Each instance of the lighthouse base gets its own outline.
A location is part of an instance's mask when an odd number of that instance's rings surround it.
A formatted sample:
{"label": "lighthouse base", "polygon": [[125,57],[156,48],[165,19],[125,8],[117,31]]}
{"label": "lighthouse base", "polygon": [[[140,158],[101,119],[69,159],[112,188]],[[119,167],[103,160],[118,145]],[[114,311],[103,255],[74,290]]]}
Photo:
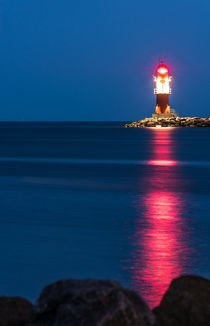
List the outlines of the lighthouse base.
{"label": "lighthouse base", "polygon": [[165,113],[162,113],[158,114],[152,114],[152,118],[157,120],[160,119],[172,118],[176,118],[178,115],[175,113],[167,113],[163,114]]}

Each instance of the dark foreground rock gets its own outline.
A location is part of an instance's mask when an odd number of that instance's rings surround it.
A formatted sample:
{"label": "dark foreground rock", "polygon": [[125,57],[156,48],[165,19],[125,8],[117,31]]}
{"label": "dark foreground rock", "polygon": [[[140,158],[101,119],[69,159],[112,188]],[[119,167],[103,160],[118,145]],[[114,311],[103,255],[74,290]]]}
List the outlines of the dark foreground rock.
{"label": "dark foreground rock", "polygon": [[152,312],[138,294],[133,291],[124,288],[118,283],[114,281],[86,280],[63,280],[50,285],[44,288],[39,298],[34,306],[28,301],[22,298],[16,297],[0,297],[0,326],[210,326],[210,281],[200,277],[187,275],[173,280],[169,288],[165,294],[159,306],[155,308]]}
{"label": "dark foreground rock", "polygon": [[32,326],[37,326],[121,326],[146,326],[155,325],[154,316],[146,304],[136,292],[121,287],[120,284],[114,281],[86,280],[63,280],[50,285],[44,288],[33,310]]}
{"label": "dark foreground rock", "polygon": [[155,308],[154,310],[159,326],[210,326],[210,281],[200,277],[192,276],[184,276],[177,279],[173,280],[168,290],[165,294],[159,307]]}
{"label": "dark foreground rock", "polygon": [[22,298],[16,297],[0,297],[0,326],[29,326],[29,322],[31,318],[32,308],[32,304],[28,301]]}
{"label": "dark foreground rock", "polygon": [[133,127],[139,128],[152,127],[191,127],[210,127],[210,118],[189,117],[171,117],[169,118],[147,118],[143,120],[136,121],[128,124],[126,124],[122,127],[128,128]]}

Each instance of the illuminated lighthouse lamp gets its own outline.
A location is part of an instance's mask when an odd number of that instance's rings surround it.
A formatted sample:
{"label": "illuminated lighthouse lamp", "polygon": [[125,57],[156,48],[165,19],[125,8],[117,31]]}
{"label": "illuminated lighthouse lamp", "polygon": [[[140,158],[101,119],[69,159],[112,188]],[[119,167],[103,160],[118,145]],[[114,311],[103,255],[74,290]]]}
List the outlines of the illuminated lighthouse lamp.
{"label": "illuminated lighthouse lamp", "polygon": [[154,78],[155,85],[154,94],[156,94],[156,111],[155,109],[156,114],[170,114],[171,111],[169,103],[169,96],[171,93],[170,83],[172,78],[169,74],[169,70],[167,66],[163,63],[160,63],[157,68],[156,71]]}

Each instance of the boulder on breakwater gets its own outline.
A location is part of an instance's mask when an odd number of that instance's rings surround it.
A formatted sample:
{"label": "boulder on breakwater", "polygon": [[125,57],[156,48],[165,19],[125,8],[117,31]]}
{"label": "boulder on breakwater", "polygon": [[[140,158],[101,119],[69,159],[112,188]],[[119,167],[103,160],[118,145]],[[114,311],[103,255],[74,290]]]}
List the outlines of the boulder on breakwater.
{"label": "boulder on breakwater", "polygon": [[159,307],[155,308],[154,312],[156,315],[157,320],[157,324],[161,326],[205,326],[210,325],[210,281],[200,277],[187,275],[173,280],[169,288],[163,297]]}
{"label": "boulder on breakwater", "polygon": [[210,281],[201,277],[186,275],[173,280],[165,294],[159,306],[151,311],[140,295],[133,291],[122,287],[118,282],[101,280],[65,280],[59,281],[48,286],[43,289],[37,301],[34,305],[24,299],[16,297],[0,297],[0,326],[108,326],[205,326],[210,325]]}
{"label": "boulder on breakwater", "polygon": [[29,301],[24,299],[20,297],[9,297],[3,296],[1,297],[0,298],[0,326],[30,326],[31,317],[32,313],[32,305]]}
{"label": "boulder on breakwater", "polygon": [[152,118],[154,117],[148,118],[143,119],[145,120],[140,120],[130,123],[123,125],[123,127],[127,128],[134,127],[138,128],[153,127],[192,127],[210,127],[210,118],[189,117],[182,117],[174,116],[176,117]]}
{"label": "boulder on breakwater", "polygon": [[69,325],[74,326],[145,326],[151,326],[155,324],[155,319],[153,314],[147,305],[137,293],[131,290],[123,288],[117,281],[89,280],[63,280],[50,285],[44,288],[40,296],[33,309],[32,326],[65,326]]}

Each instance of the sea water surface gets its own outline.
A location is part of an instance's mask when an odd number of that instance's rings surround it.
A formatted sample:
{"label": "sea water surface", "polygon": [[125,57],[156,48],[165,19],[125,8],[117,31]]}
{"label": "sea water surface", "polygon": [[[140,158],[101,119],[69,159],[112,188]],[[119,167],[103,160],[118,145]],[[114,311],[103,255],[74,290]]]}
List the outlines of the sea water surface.
{"label": "sea water surface", "polygon": [[152,307],[158,304],[164,292],[173,278],[186,273],[196,274],[209,278],[210,272],[210,128],[195,128],[129,129],[121,128],[121,123],[0,123],[0,295],[19,295],[34,301],[44,286],[59,279],[70,278],[94,278],[118,280],[122,285],[138,291]]}

